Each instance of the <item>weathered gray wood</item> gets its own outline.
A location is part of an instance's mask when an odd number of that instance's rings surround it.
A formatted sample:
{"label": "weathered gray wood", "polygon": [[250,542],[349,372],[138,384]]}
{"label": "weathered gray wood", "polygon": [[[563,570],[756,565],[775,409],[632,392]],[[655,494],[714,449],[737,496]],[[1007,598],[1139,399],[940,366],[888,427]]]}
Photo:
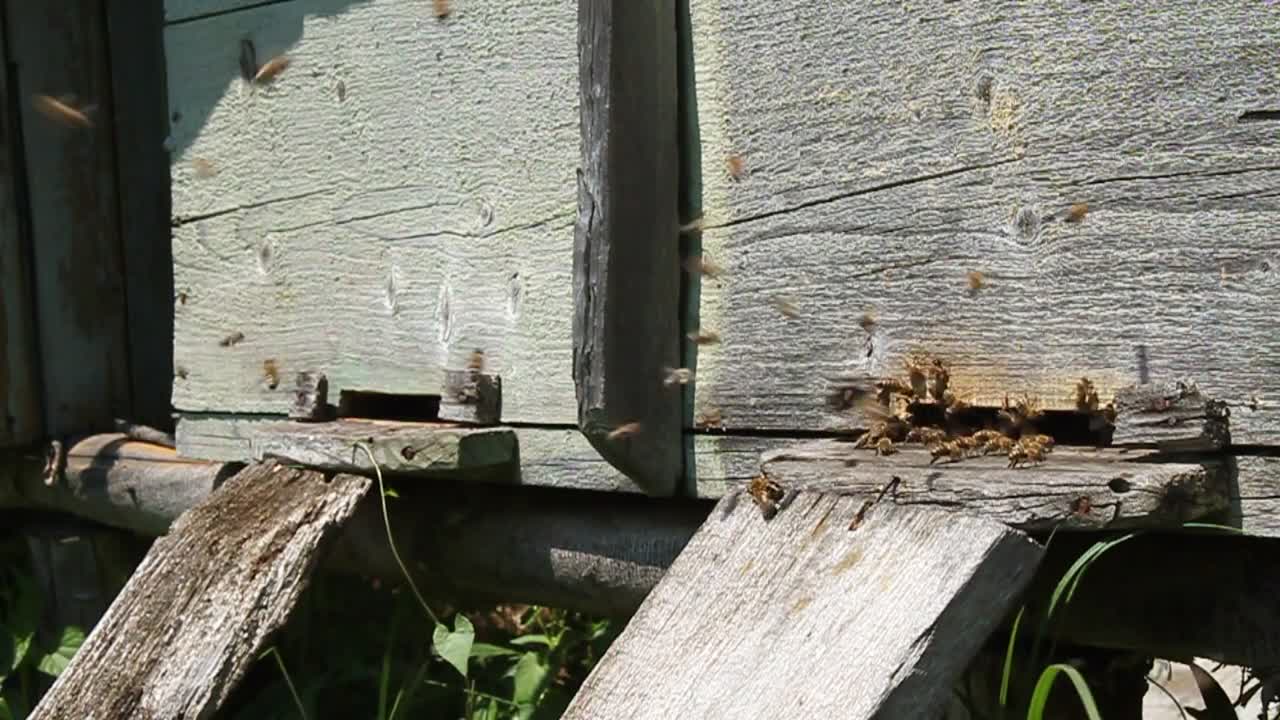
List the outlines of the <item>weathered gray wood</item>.
{"label": "weathered gray wood", "polygon": [[289,408],[289,419],[304,422],[317,422],[329,419],[330,409],[328,402],[328,385],[326,376],[320,372],[297,372],[294,387],[294,396]]}
{"label": "weathered gray wood", "polygon": [[[26,218],[27,209],[23,189],[25,178],[20,127],[15,121],[19,110],[8,72],[0,73],[0,96],[5,99],[0,111],[0,447],[22,445],[33,442],[41,436],[43,428],[37,338],[35,328],[36,313],[31,282],[32,262]],[[0,11],[0,57],[7,63],[12,60],[6,44],[7,18]]]}
{"label": "weathered gray wood", "polygon": [[1153,452],[1056,448],[1042,464],[1010,469],[1004,456],[990,456],[930,464],[931,454],[918,446],[903,446],[898,454],[882,457],[867,449],[854,449],[852,443],[828,440],[767,452],[761,459],[761,472],[788,490],[805,490],[875,497],[896,477],[891,500],[902,505],[920,505],[979,515],[1025,530],[1175,527],[1225,511],[1230,503],[1229,471],[1219,462],[1207,460],[1203,464],[1152,462]]}
{"label": "weathered gray wood", "polygon": [[792,438],[760,437],[748,437],[728,435],[698,435],[693,437],[695,496],[701,498],[719,498],[735,489],[743,486],[761,474],[761,455],[767,452],[795,446],[799,441]]}
{"label": "weathered gray wood", "polygon": [[1239,527],[1246,533],[1250,535],[1280,538],[1280,456],[1236,456],[1234,460],[1235,477],[1231,487],[1232,492],[1231,501],[1225,522],[1230,525]]}
{"label": "weathered gray wood", "polygon": [[82,520],[78,527],[74,520],[65,520],[37,528],[27,527],[24,533],[42,598],[41,639],[45,642],[56,642],[61,629],[72,625],[86,632],[93,628],[107,608],[112,598],[108,595],[98,571],[91,529]]}
{"label": "weathered gray wood", "polygon": [[267,464],[243,470],[203,503],[184,514],[167,536],[158,540],[124,590],[32,714],[32,718],[211,717],[261,651],[267,638],[284,624],[306,584],[323,542],[337,532],[372,484],[367,478],[341,476],[328,483],[319,473]]}
{"label": "weathered gray wood", "polygon": [[[834,429],[852,422],[825,409],[816,377],[850,370],[897,376],[907,355],[924,350],[952,362],[952,390],[969,403],[998,407],[1005,393],[1038,395],[1048,408],[1070,408],[1073,383],[1087,375],[1105,399],[1137,379],[1136,350],[1147,347],[1152,382],[1193,376],[1207,395],[1229,403],[1234,443],[1280,442],[1280,385],[1273,367],[1257,359],[1280,354],[1273,318],[1280,299],[1280,247],[1273,232],[1280,204],[1269,187],[1280,158],[1273,122],[1241,122],[1244,113],[1273,107],[1272,85],[1260,68],[1280,32],[1280,15],[1255,4],[1166,3],[1157,8],[1109,0],[1078,6],[1068,20],[1059,6],[1008,1],[923,4],[731,2],[691,0],[703,163],[704,248],[727,272],[701,289],[701,327],[719,332],[722,344],[700,348],[696,412],[718,407],[728,428]],[[794,295],[802,317],[789,320],[769,304],[772,296]],[[1067,222],[1062,211],[1080,202],[1091,208],[1079,222]],[[734,181],[725,167],[730,155],[743,159],[743,173]],[[986,286],[972,293],[965,276],[980,271]],[[869,311],[876,322],[864,332],[858,318]]]}
{"label": "weathered gray wood", "polygon": [[495,375],[469,370],[448,370],[445,375],[444,390],[441,397],[438,416],[442,421],[463,422],[477,424],[496,424],[501,419],[501,395],[502,391],[501,378]]}
{"label": "weathered gray wood", "polygon": [[[53,0],[39,3],[5,3],[9,50],[15,66],[27,175],[44,408],[45,431],[52,436],[109,429],[112,417],[130,415],[130,381],[124,267],[121,248],[117,191],[115,131],[103,0]],[[58,97],[74,95],[68,104],[87,112],[91,127],[63,124],[41,113],[37,95]]]}
{"label": "weathered gray wood", "polygon": [[1229,411],[1225,403],[1205,397],[1194,382],[1173,381],[1159,384],[1137,385],[1121,389],[1116,395],[1115,406],[1117,416],[1112,442],[1117,443],[1154,443],[1160,449],[1166,451],[1216,451],[1230,444]]}
{"label": "weathered gray wood", "polygon": [[[182,301],[175,306],[175,407],[183,411],[281,413],[288,405],[288,382],[272,389],[263,376],[263,361],[273,360],[282,378],[310,368],[325,371],[334,397],[344,390],[439,395],[446,367],[460,367],[473,348],[485,348],[490,370],[504,379],[503,421],[574,424],[577,418],[572,377],[572,253],[576,199],[574,171],[580,163],[574,6],[570,4],[471,3],[440,23],[419,0],[327,0],[268,4],[167,26],[165,33],[172,157],[175,287]],[[260,63],[284,53],[293,63],[268,86],[249,85],[240,79],[239,42],[249,36]],[[244,338],[225,347],[218,343],[235,332]]]}
{"label": "weathered gray wood", "polygon": [[[605,461],[576,429],[516,428],[483,428],[483,432],[514,432],[518,448],[519,484],[561,488],[637,493],[642,492],[636,483]],[[264,428],[269,428],[280,422],[281,418],[215,415],[193,415],[180,418],[176,435],[179,454],[187,458],[228,462],[247,462],[257,458],[255,439],[261,436]],[[498,478],[505,482],[515,482],[506,476]],[[476,432],[475,427],[459,431]],[[356,460],[364,462],[362,453]]]}
{"label": "weathered gray wood", "polygon": [[[167,23],[172,23],[185,21],[203,16],[223,13],[234,10],[268,3],[261,0],[164,0],[164,18]],[[285,0],[274,0],[280,2]]]}
{"label": "weathered gray wood", "polygon": [[172,430],[170,406],[173,378],[173,267],[169,223],[170,196],[168,158],[163,145],[168,130],[163,37],[163,0],[109,0],[104,3],[112,94],[110,109],[115,134],[117,191],[128,319],[129,367],[132,404],[131,419],[154,426]]}
{"label": "weathered gray wood", "polygon": [[[682,386],[664,383],[670,369],[680,367],[680,265],[676,207],[678,183],[675,3],[671,0],[639,3],[630,0],[578,1],[579,93],[582,133],[582,166],[578,174],[578,218],[573,256],[574,286],[573,370],[577,393],[579,427],[601,455],[657,496],[672,493],[683,476],[681,426]],[[610,435],[617,427],[640,422],[640,432],[625,437]]]}
{"label": "weathered gray wood", "polygon": [[859,500],[806,493],[767,523],[751,503],[721,502],[593,671],[563,716],[567,719],[609,717],[652,718],[699,717],[778,718],[806,717],[897,718],[929,717],[940,712],[954,683],[1033,575],[1042,550],[1033,541],[997,523],[928,509],[884,506],[871,509],[855,531],[848,527],[859,511]]}

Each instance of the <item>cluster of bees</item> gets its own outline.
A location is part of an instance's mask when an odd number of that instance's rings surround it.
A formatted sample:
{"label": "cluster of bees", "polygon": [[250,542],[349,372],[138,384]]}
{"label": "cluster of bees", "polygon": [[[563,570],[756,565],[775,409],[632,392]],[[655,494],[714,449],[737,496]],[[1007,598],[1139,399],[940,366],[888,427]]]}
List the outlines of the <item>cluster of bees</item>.
{"label": "cluster of bees", "polygon": [[[1007,456],[1009,468],[1044,462],[1054,446],[1053,437],[1037,431],[1036,424],[1044,415],[1039,401],[1027,395],[1012,401],[1006,396],[997,416],[997,427],[971,428],[965,420],[969,406],[949,391],[950,371],[942,360],[916,356],[906,359],[906,379],[890,378],[870,384],[842,383],[828,398],[829,404],[837,411],[859,409],[868,421],[868,430],[855,441],[854,448],[868,448],[883,456],[897,453],[897,443],[919,443],[929,450],[932,464],[939,461],[956,462],[969,458],[997,454]],[[1103,408],[1093,382],[1082,377],[1074,389],[1076,410],[1089,414],[1093,430],[1115,421],[1115,412],[1111,404]],[[916,412],[929,405],[941,409],[941,427],[917,421]]]}

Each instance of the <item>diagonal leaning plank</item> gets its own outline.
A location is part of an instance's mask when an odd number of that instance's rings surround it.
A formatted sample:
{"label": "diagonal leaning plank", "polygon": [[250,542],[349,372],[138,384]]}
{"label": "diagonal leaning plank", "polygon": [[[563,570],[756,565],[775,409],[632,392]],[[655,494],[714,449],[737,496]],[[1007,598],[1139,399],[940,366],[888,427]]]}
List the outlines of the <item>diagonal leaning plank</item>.
{"label": "diagonal leaning plank", "polygon": [[725,496],[578,692],[563,718],[769,718],[923,718],[942,706],[955,680],[1019,596],[1041,558],[1041,546],[1003,524],[966,515],[880,503],[866,509],[862,499],[802,492],[768,522],[751,501],[736,493]]}
{"label": "diagonal leaning plank", "polygon": [[32,714],[33,720],[69,718],[84,720],[142,717],[155,719],[212,717],[256,658],[268,637],[285,623],[305,587],[325,541],[350,517],[371,485],[367,478],[342,475],[327,483],[320,473],[265,463],[244,469],[203,502],[181,515],[167,536],[158,539],[115,602]]}

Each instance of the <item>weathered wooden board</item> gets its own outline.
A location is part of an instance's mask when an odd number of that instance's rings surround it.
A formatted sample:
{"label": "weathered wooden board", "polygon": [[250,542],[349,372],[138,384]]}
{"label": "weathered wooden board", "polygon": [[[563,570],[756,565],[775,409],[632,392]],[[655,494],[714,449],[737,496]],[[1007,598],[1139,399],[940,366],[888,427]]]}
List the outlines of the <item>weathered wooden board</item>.
{"label": "weathered wooden board", "polygon": [[[238,9],[261,5],[270,4],[273,0],[165,0],[164,5],[164,19],[166,23],[176,23],[206,16],[220,14]],[[312,5],[331,6],[336,3],[331,1],[326,3],[311,3]],[[346,5],[349,0],[344,1],[338,3]],[[274,0],[276,2],[283,2],[288,0]]]}
{"label": "weathered wooden board", "polygon": [[729,435],[695,435],[693,439],[694,469],[692,494],[701,498],[719,498],[731,491],[741,487],[761,474],[761,457],[766,452],[795,446],[802,441],[792,438],[764,437],[749,437]]}
{"label": "weathered wooden board", "polygon": [[[600,454],[639,482],[651,495],[671,495],[684,477],[682,436],[683,383],[672,383],[672,374],[681,364],[681,277],[677,226],[678,156],[675,128],[677,115],[675,3],[671,0],[639,3],[632,0],[579,0],[580,98],[583,167],[578,175],[578,219],[572,260],[574,272],[574,377],[577,390],[579,427]],[[626,437],[610,437],[616,428],[638,422],[641,430]]]}
{"label": "weathered wooden board", "polygon": [[[499,448],[509,462],[519,459],[518,477],[484,475],[485,480],[570,489],[613,491],[633,493],[643,492],[637,484],[608,463],[576,429],[512,428],[500,426],[491,428],[456,428],[455,441],[470,437],[490,448]],[[176,435],[178,454],[187,458],[228,462],[245,462],[265,458],[264,450],[270,447],[278,454],[296,437],[310,437],[330,454],[341,453],[341,458],[350,460],[349,450],[356,439],[371,439],[368,432],[334,433],[329,424],[281,422],[281,418],[197,415],[182,417],[178,422]],[[385,453],[376,449],[374,454],[398,465],[412,464],[393,455],[402,447],[395,442],[393,433],[385,435]],[[336,458],[312,455],[292,457],[297,462],[330,463]],[[349,470],[369,470],[367,458],[358,452]],[[404,427],[399,432],[414,432],[414,423],[381,423],[386,428]],[[504,440],[512,434],[515,438],[514,448]],[[468,472],[483,469],[482,465],[476,464]]]}
{"label": "weathered wooden board", "polygon": [[1280,456],[1237,456],[1234,460],[1235,477],[1231,487],[1232,493],[1231,502],[1226,520],[1228,524],[1242,528],[1246,534],[1280,538]]}
{"label": "weathered wooden board", "polygon": [[127,2],[107,1],[105,6],[115,146],[124,150],[116,154],[120,224],[128,318],[129,368],[132,400],[131,419],[158,427],[173,428],[170,407],[173,372],[173,269],[169,222],[170,195],[168,161],[164,146],[167,129],[166,88],[164,76],[163,0],[131,0]]}
{"label": "weathered wooden board", "polygon": [[564,715],[565,719],[614,717],[643,718],[710,717],[759,718],[828,717],[863,718],[913,718],[937,714],[956,680],[1034,573],[1042,549],[1030,540],[1000,524],[928,509],[881,506],[868,511],[856,531],[847,528],[859,511],[859,500],[806,493],[767,523],[753,504],[721,502],[593,671]]}
{"label": "weathered wooden board", "polygon": [[[1008,2],[820,4],[691,0],[703,169],[704,249],[727,273],[701,285],[700,324],[723,339],[699,352],[696,412],[720,410],[726,428],[831,429],[850,423],[823,407],[821,375],[845,371],[897,376],[909,352],[931,352],[953,363],[952,388],[968,402],[997,406],[1007,392],[1038,394],[1048,407],[1069,408],[1074,381],[1091,377],[1105,400],[1120,386],[1136,382],[1136,348],[1146,346],[1152,381],[1194,377],[1207,395],[1229,402],[1234,443],[1280,442],[1280,337],[1271,318],[1280,299],[1280,241],[1273,231],[1277,221],[1274,69],[1280,14],[1264,4],[1164,3],[1158,8],[1109,0],[1072,7]],[[776,295],[791,296],[801,317],[789,320],[770,303]],[[1077,223],[1065,211],[1079,202],[1090,209]],[[971,292],[968,272],[982,272],[986,286]],[[726,167],[731,156],[742,161],[737,180]],[[875,320],[864,332],[859,319],[869,311]]]}
{"label": "weathered wooden board", "polygon": [[[503,421],[576,423],[577,412],[572,375],[572,260],[579,150],[576,14],[573,4],[473,3],[443,22],[435,19],[430,2],[379,0],[372,2],[276,3],[166,27],[173,193],[175,287],[175,407],[184,411],[284,412],[289,406],[290,385],[272,380],[306,370],[326,373],[334,397],[343,389],[439,394],[445,367],[460,367],[476,347],[487,354],[486,371],[503,377]],[[258,63],[285,52],[293,63],[269,85],[249,85],[240,78],[240,43],[251,38]]]}
{"label": "weathered wooden board", "polygon": [[893,502],[902,505],[922,505],[983,516],[1024,530],[1176,527],[1185,522],[1204,519],[1226,510],[1230,502],[1230,472],[1224,464],[1212,460],[1201,464],[1150,461],[1155,457],[1150,452],[1057,448],[1042,464],[1009,468],[1007,457],[993,456],[930,464],[931,454],[918,446],[906,446],[894,455],[880,457],[870,450],[853,448],[853,443],[825,440],[766,452],[761,458],[761,472],[787,489],[838,493],[874,498],[887,488]]}
{"label": "weathered wooden board", "polygon": [[372,484],[366,477],[340,476],[328,482],[319,473],[269,464],[247,468],[200,505],[184,514],[166,537],[159,539],[115,602],[34,711],[32,718],[212,717],[263,648],[266,640],[284,624],[306,584],[324,542],[338,531]]}
{"label": "weathered wooden board", "polygon": [[[55,0],[5,4],[9,51],[14,67],[14,101],[19,105],[28,192],[46,433],[58,435],[106,429],[112,417],[128,415],[130,402],[128,337],[126,327],[125,280],[119,229],[114,121],[104,8],[101,0]],[[39,95],[65,99],[75,108],[86,110],[91,128],[43,115]]]}
{"label": "weathered wooden board", "polygon": [[[43,429],[37,338],[35,328],[36,311],[31,283],[31,249],[27,240],[26,203],[22,190],[25,177],[20,127],[15,121],[18,112],[14,90],[10,85],[9,72],[0,73],[0,97],[6,99],[0,111],[0,446],[24,445],[40,437]],[[0,12],[0,56],[7,64],[11,60],[5,41],[7,18]]]}

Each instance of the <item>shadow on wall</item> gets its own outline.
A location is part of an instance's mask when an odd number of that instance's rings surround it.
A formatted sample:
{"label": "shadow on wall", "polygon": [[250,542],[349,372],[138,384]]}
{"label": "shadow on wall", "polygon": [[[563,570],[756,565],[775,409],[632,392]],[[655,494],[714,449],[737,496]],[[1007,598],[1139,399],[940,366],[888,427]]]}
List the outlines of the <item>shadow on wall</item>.
{"label": "shadow on wall", "polygon": [[168,88],[169,134],[165,142],[171,165],[180,160],[201,132],[211,115],[227,94],[242,91],[247,84],[242,71],[242,40],[249,40],[253,49],[253,60],[259,68],[275,57],[289,54],[302,37],[304,23],[309,17],[337,17],[355,5],[368,4],[374,0],[287,0],[265,4],[251,0],[167,0],[164,36]]}

